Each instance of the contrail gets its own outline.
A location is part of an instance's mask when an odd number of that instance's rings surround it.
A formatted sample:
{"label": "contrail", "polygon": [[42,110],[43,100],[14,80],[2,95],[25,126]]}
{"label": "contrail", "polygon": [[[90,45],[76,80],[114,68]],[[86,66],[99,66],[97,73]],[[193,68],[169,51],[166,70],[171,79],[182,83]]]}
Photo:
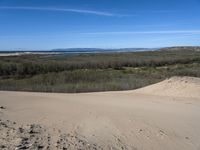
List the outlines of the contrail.
{"label": "contrail", "polygon": [[49,11],[55,11],[66,12],[81,13],[86,14],[90,14],[102,16],[109,16],[111,17],[118,16],[120,17],[122,15],[119,15],[107,12],[96,11],[90,10],[74,9],[72,9],[52,8],[48,7],[50,8],[38,7],[13,7],[1,6],[0,9],[4,9],[17,10],[34,10]]}
{"label": "contrail", "polygon": [[169,31],[130,31],[114,32],[95,32],[81,33],[81,34],[96,35],[115,35],[130,34],[200,34],[200,30],[171,30]]}

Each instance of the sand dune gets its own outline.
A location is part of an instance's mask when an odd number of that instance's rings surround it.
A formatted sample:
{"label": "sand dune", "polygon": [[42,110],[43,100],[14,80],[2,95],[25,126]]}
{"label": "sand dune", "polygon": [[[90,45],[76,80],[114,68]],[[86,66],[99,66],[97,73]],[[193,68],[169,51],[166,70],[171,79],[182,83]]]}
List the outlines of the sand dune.
{"label": "sand dune", "polygon": [[171,78],[166,80],[162,82],[152,85],[146,87],[135,91],[137,92],[145,94],[157,95],[166,96],[182,97],[195,98],[200,98],[200,80],[199,78],[189,77],[173,77]]}
{"label": "sand dune", "polygon": [[20,148],[29,149],[119,149],[142,150],[200,150],[200,144],[200,79],[187,77],[174,77],[160,83],[137,90],[133,91],[110,92],[71,94],[41,93],[0,91],[0,114],[1,118],[0,125],[0,142],[1,148],[10,149]]}

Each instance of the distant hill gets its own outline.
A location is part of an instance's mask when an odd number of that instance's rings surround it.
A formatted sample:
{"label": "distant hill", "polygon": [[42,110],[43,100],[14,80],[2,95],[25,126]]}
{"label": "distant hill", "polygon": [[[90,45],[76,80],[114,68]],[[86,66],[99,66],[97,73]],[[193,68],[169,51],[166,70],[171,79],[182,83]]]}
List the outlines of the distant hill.
{"label": "distant hill", "polygon": [[0,53],[29,53],[27,52],[34,53],[98,53],[115,52],[133,52],[148,51],[152,51],[156,50],[163,51],[174,51],[187,50],[196,51],[200,51],[200,46],[176,46],[174,47],[153,48],[112,48],[114,49],[110,48],[106,49],[107,48],[61,48],[49,50],[5,50],[1,50]]}
{"label": "distant hill", "polygon": [[167,47],[159,49],[161,51],[174,51],[187,50],[196,51],[200,51],[200,46],[178,46],[176,47]]}
{"label": "distant hill", "polygon": [[154,48],[155,49],[151,48],[127,48],[111,49],[95,48],[67,48],[65,49],[54,49],[51,51],[56,52],[121,52],[125,51],[123,52],[140,51],[144,51],[153,50],[157,50]]}

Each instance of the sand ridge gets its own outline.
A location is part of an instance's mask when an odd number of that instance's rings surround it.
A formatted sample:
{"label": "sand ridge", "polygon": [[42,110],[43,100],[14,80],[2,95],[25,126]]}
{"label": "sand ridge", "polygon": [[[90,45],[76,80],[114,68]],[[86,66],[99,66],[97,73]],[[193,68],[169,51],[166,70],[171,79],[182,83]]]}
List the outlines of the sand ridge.
{"label": "sand ridge", "polygon": [[200,80],[199,78],[191,77],[174,77],[167,79],[162,82],[152,85],[136,90],[134,91],[136,92],[146,94],[156,95],[167,96],[181,97],[194,98],[200,98]]}

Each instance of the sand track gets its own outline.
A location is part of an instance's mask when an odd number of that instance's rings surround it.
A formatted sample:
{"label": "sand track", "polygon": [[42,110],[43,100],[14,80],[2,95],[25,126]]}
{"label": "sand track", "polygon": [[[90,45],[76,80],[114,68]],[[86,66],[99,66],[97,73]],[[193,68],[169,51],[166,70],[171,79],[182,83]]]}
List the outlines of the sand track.
{"label": "sand track", "polygon": [[79,149],[116,149],[145,150],[199,150],[200,148],[200,94],[200,79],[187,77],[174,77],[157,84],[133,91],[91,93],[73,94],[41,93],[0,91],[0,143],[1,149]]}

